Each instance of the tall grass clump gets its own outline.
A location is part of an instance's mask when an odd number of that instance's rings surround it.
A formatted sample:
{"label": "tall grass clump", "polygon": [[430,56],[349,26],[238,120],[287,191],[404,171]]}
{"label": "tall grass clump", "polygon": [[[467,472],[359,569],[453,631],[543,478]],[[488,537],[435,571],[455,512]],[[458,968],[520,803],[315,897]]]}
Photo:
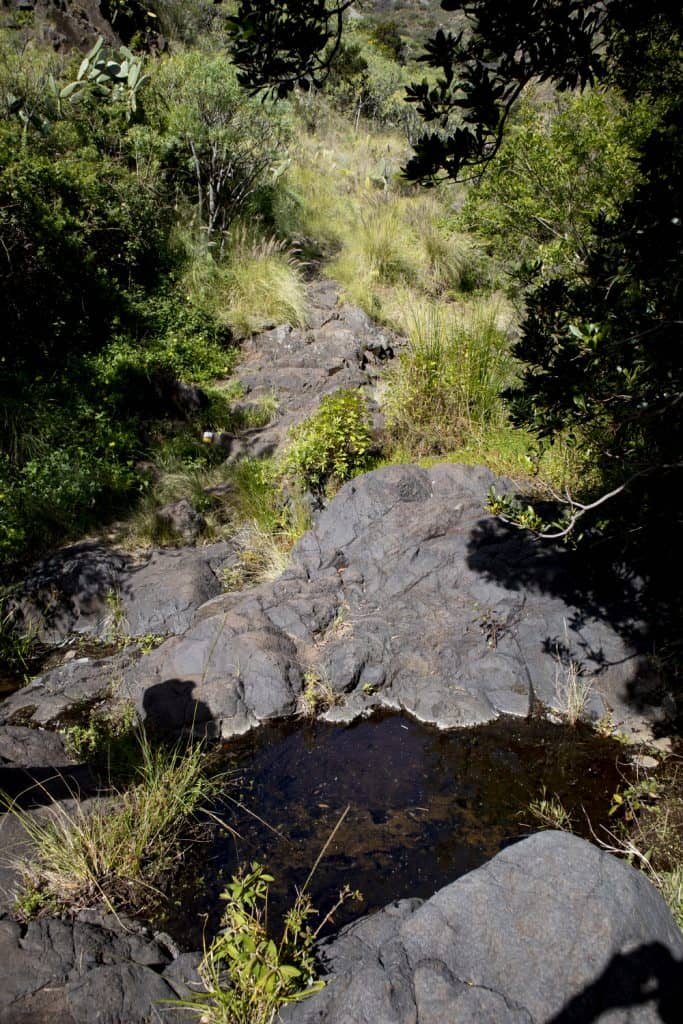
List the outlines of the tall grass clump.
{"label": "tall grass clump", "polygon": [[207,308],[238,337],[245,337],[271,326],[286,323],[296,326],[304,326],[307,319],[307,305],[302,265],[287,244],[273,236],[263,236],[239,226],[228,234],[221,252],[215,255],[215,250],[199,248],[189,267],[185,281],[190,298],[200,307]]}
{"label": "tall grass clump", "polygon": [[38,913],[77,909],[103,900],[109,907],[124,906],[140,910],[153,903],[158,891],[155,887],[163,875],[170,871],[180,855],[182,833],[201,804],[210,794],[213,783],[203,774],[204,754],[200,744],[185,750],[157,748],[141,733],[141,761],[136,782],[126,790],[113,793],[113,800],[88,806],[76,800],[71,804],[54,803],[48,820],[39,820],[23,811],[8,799],[3,799],[6,808],[19,819],[34,847],[28,858],[19,863],[21,886],[17,901],[17,910],[27,918]]}
{"label": "tall grass clump", "polygon": [[387,373],[383,404],[390,447],[399,448],[415,457],[451,452],[465,443],[472,432],[482,426],[497,427],[506,419],[500,391],[512,380],[513,368],[508,336],[501,322],[503,309],[494,299],[480,299],[461,307],[425,303],[410,310],[405,318],[410,347],[399,358],[398,365]]}

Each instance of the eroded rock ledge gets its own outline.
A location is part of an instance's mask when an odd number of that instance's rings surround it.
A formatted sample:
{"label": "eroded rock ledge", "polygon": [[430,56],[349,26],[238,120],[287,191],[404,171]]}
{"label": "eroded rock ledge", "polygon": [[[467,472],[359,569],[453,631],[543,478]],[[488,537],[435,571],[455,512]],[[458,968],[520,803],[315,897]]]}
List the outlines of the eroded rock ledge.
{"label": "eroded rock ledge", "polygon": [[[610,711],[616,724],[634,724],[658,713],[647,706],[647,680],[638,629],[620,602],[622,587],[603,577],[593,589],[578,575],[568,552],[542,545],[524,532],[502,525],[484,511],[488,489],[514,490],[514,484],[481,467],[445,464],[426,469],[410,466],[388,466],[347,483],[294,550],[290,569],[275,581],[243,592],[222,594],[204,602],[193,615],[189,627],[147,656],[56,668],[0,704],[1,721],[51,723],[62,706],[75,689],[83,702],[90,684],[99,700],[108,685],[118,698],[130,697],[148,720],[177,730],[193,725],[227,738],[267,720],[295,714],[305,677],[319,679],[340,698],[327,717],[346,721],[380,707],[405,710],[419,719],[445,728],[485,723],[505,714],[524,716],[540,708],[563,712],[567,699],[565,687],[572,665],[590,687],[586,710],[595,719]],[[173,565],[168,559],[165,587],[173,595]]]}

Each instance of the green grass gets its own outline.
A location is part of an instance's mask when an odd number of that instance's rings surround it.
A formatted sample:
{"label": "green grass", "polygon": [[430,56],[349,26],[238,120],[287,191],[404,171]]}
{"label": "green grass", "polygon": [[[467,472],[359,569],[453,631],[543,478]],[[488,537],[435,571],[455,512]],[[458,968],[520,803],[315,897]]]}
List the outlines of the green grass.
{"label": "green grass", "polygon": [[266,328],[285,323],[303,327],[307,319],[307,303],[302,264],[286,243],[272,236],[264,236],[239,226],[231,231],[222,254],[198,250],[185,276],[185,286],[192,301],[201,308],[207,308],[238,337],[243,338]]}
{"label": "green grass", "polygon": [[406,311],[404,317],[409,333],[409,348],[385,374],[382,406],[385,413],[389,445],[414,457],[445,454],[463,444],[476,426],[500,427],[506,418],[500,394],[501,389],[512,380],[514,370],[508,335],[501,321],[504,313],[502,305],[493,299],[476,299],[466,305],[459,306],[425,303]]}
{"label": "green grass", "polygon": [[39,911],[49,912],[70,911],[102,901],[111,907],[124,907],[141,910],[152,905],[159,896],[158,885],[182,853],[181,836],[195,813],[211,792],[213,784],[203,773],[204,753],[200,744],[185,750],[157,748],[141,733],[141,762],[135,783],[121,792],[114,792],[112,801],[96,803],[86,807],[77,799],[72,806],[55,802],[49,820],[37,820],[6,799],[4,804],[22,823],[33,845],[32,853],[18,864],[22,884],[15,907],[19,915],[30,916]]}

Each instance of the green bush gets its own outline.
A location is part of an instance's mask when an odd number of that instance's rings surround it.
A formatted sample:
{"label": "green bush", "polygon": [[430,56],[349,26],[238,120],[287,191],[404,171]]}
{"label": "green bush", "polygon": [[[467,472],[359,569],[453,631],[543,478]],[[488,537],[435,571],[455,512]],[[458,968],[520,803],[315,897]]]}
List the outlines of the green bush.
{"label": "green bush", "polygon": [[560,95],[545,104],[529,99],[522,105],[498,155],[477,187],[471,188],[462,214],[465,225],[485,238],[502,261],[518,273],[521,264],[539,263],[545,277],[560,273],[575,274],[595,235],[595,220],[600,215],[613,220],[621,204],[637,184],[639,173],[634,159],[639,145],[651,123],[652,111],[642,102],[628,108],[616,93],[595,89],[576,96]]}
{"label": "green bush", "polygon": [[323,398],[317,412],[291,431],[291,443],[285,458],[285,469],[299,476],[308,488],[322,489],[328,481],[343,482],[358,472],[367,468],[372,440],[364,401],[360,392],[340,390]]}
{"label": "green bush", "polygon": [[249,98],[237,83],[235,69],[225,55],[190,51],[173,55],[161,61],[154,76],[149,104],[149,128],[146,140],[148,151],[157,153],[166,179],[177,193],[193,203],[196,222],[208,235],[225,230],[239,215],[258,207],[261,191],[270,187],[286,155],[290,130],[286,112],[266,106],[259,100]]}

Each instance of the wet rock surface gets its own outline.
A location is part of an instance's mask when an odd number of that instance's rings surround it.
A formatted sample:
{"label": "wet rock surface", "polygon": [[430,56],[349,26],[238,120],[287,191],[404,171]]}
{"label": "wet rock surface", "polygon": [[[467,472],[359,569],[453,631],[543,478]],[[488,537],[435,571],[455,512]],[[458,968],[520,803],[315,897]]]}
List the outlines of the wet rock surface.
{"label": "wet rock surface", "polygon": [[425,902],[406,899],[346,928],[326,946],[324,956],[329,974],[327,988],[306,1001],[283,1009],[281,1019],[289,1024],[476,1024],[577,1024],[604,1018],[612,1024],[672,1024],[678,1017],[683,996],[683,937],[658,893],[641,873],[581,839],[560,832],[538,834],[503,851],[487,864],[453,883]]}
{"label": "wet rock surface", "polygon": [[560,713],[567,710],[569,681],[578,673],[585,714],[597,719],[610,709],[619,723],[635,719],[631,701],[642,672],[637,630],[607,595],[584,599],[575,583],[569,553],[546,548],[515,529],[503,527],[484,511],[488,489],[509,490],[515,487],[481,467],[442,465],[428,469],[394,465],[348,482],[293,551],[291,568],[275,581],[241,593],[225,594],[202,605],[189,629],[130,667],[123,689],[149,719],[174,727],[193,722],[213,722],[213,731],[227,738],[263,721],[294,713],[305,675],[324,681],[343,698],[327,717],[346,721],[377,707],[408,711],[420,720],[447,727],[484,723],[504,714],[526,716],[540,705]]}

